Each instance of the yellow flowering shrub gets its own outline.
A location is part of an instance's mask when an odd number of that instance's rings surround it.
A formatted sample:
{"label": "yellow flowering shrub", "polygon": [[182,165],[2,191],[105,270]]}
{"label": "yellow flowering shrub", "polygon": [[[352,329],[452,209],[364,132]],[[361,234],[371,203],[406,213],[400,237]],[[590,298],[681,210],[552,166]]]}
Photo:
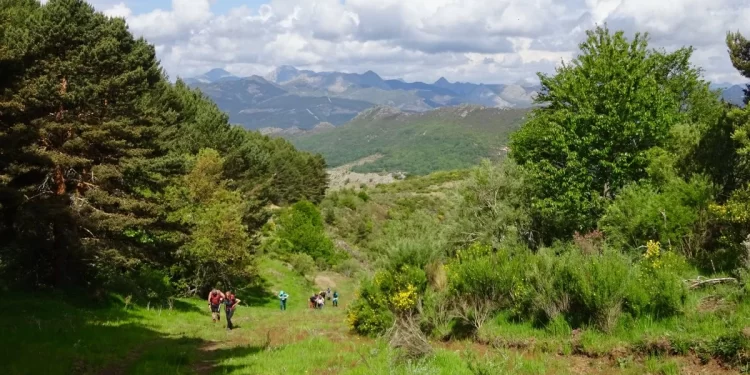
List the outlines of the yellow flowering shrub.
{"label": "yellow flowering shrub", "polygon": [[646,245],[646,251],[644,255],[645,260],[650,263],[648,264],[653,268],[659,268],[661,265],[661,247],[660,242],[651,240],[649,240]]}
{"label": "yellow flowering shrub", "polygon": [[406,311],[415,307],[417,302],[417,296],[418,298],[416,287],[408,283],[406,290],[399,291],[391,297],[391,302],[395,309],[399,311]]}

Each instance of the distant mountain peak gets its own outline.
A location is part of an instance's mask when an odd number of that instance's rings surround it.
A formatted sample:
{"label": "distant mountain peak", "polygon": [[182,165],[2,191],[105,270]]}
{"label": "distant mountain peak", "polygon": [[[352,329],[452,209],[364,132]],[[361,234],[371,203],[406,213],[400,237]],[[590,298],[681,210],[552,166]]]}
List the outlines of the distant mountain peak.
{"label": "distant mountain peak", "polygon": [[234,77],[234,75],[227,71],[223,69],[219,68],[214,68],[209,71],[203,75],[205,77],[213,81],[215,81],[219,80],[223,78],[232,77]]}
{"label": "distant mountain peak", "polygon": [[433,84],[438,85],[450,84],[450,83],[445,77],[441,77]]}
{"label": "distant mountain peak", "polygon": [[293,66],[289,65],[282,65],[270,72],[266,77],[267,80],[277,83],[282,83],[290,81],[294,79],[299,75],[300,71]]}
{"label": "distant mountain peak", "polygon": [[212,74],[231,75],[233,75],[232,74],[224,69],[220,68],[214,68],[205,73],[207,75]]}

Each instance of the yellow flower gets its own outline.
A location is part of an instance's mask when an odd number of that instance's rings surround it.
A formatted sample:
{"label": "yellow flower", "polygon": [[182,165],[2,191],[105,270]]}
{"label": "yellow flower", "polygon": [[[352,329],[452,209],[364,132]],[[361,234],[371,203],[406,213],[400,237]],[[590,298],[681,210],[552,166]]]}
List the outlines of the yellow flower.
{"label": "yellow flower", "polygon": [[412,284],[408,284],[406,290],[397,292],[391,299],[391,302],[397,310],[407,310],[413,308],[416,304],[417,300],[417,296],[416,289]]}
{"label": "yellow flower", "polygon": [[657,241],[649,240],[646,245],[647,249],[644,255],[645,259],[651,262],[651,266],[654,268],[659,268],[661,265],[661,244]]}

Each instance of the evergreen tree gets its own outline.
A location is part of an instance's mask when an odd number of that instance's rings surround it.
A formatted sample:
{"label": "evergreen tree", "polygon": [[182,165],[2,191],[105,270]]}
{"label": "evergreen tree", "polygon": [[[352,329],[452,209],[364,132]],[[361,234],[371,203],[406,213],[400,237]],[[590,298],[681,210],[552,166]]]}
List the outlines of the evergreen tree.
{"label": "evergreen tree", "polygon": [[[162,86],[163,78],[152,46],[133,38],[122,19],[109,19],[81,0],[53,0],[3,31],[4,44],[12,48],[3,54],[14,56],[12,76],[5,79],[2,101],[6,110],[2,113],[3,174],[7,194],[3,196],[3,217],[13,221],[13,226],[4,228],[9,241],[6,247],[21,273],[39,283],[53,282],[59,285],[87,275],[86,265],[135,258],[140,239],[128,235],[128,230],[153,224],[153,205],[144,194],[153,179],[149,174],[148,158],[158,156],[159,150],[155,142],[161,120],[151,109],[151,98]],[[21,13],[10,3],[3,13]],[[16,38],[28,41],[24,43],[9,43]],[[31,6],[20,0],[23,9]]]}
{"label": "evergreen tree", "polygon": [[[750,79],[750,41],[738,32],[728,32],[726,39],[726,43],[728,47],[730,59],[734,67],[746,78]],[[750,103],[750,85],[749,83],[744,91],[745,95],[744,102],[746,104]]]}

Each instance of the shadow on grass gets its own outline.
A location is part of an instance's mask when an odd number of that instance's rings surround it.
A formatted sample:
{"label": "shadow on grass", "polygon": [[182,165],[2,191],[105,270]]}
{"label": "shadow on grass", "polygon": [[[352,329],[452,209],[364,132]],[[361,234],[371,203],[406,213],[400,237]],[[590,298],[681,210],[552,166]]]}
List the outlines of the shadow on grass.
{"label": "shadow on grass", "polygon": [[[206,351],[205,347],[220,344],[200,338],[166,334],[156,330],[148,319],[130,309],[125,309],[124,302],[117,297],[95,303],[50,293],[0,295],[0,352],[4,354],[0,362],[0,375],[41,374],[97,374],[101,375],[187,373],[198,372],[202,374],[230,372],[243,366],[229,366],[224,364],[226,359],[249,356],[262,351],[267,345],[233,347]],[[178,312],[199,310],[188,302],[174,301],[174,310]],[[178,324],[184,324],[180,315],[175,314],[174,318]]]}
{"label": "shadow on grass", "polygon": [[270,290],[270,283],[265,278],[258,276],[253,283],[245,287],[238,289],[236,293],[243,302],[245,304],[251,306],[263,306],[276,299],[276,297]]}
{"label": "shadow on grass", "polygon": [[235,371],[243,370],[245,372],[251,370],[251,366],[225,363],[225,360],[235,358],[246,358],[251,355],[258,354],[266,350],[267,345],[250,345],[210,350],[204,359],[195,364],[194,369],[198,374],[213,374],[211,373],[224,374],[231,373]]}
{"label": "shadow on grass", "polygon": [[192,358],[205,341],[201,339],[167,335],[144,324],[143,318],[135,315],[115,299],[98,303],[85,303],[79,300],[72,302],[57,295],[37,293],[32,295],[0,295],[0,309],[3,313],[0,323],[0,352],[5,354],[0,362],[0,374],[6,375],[25,374],[157,374],[190,372]]}

